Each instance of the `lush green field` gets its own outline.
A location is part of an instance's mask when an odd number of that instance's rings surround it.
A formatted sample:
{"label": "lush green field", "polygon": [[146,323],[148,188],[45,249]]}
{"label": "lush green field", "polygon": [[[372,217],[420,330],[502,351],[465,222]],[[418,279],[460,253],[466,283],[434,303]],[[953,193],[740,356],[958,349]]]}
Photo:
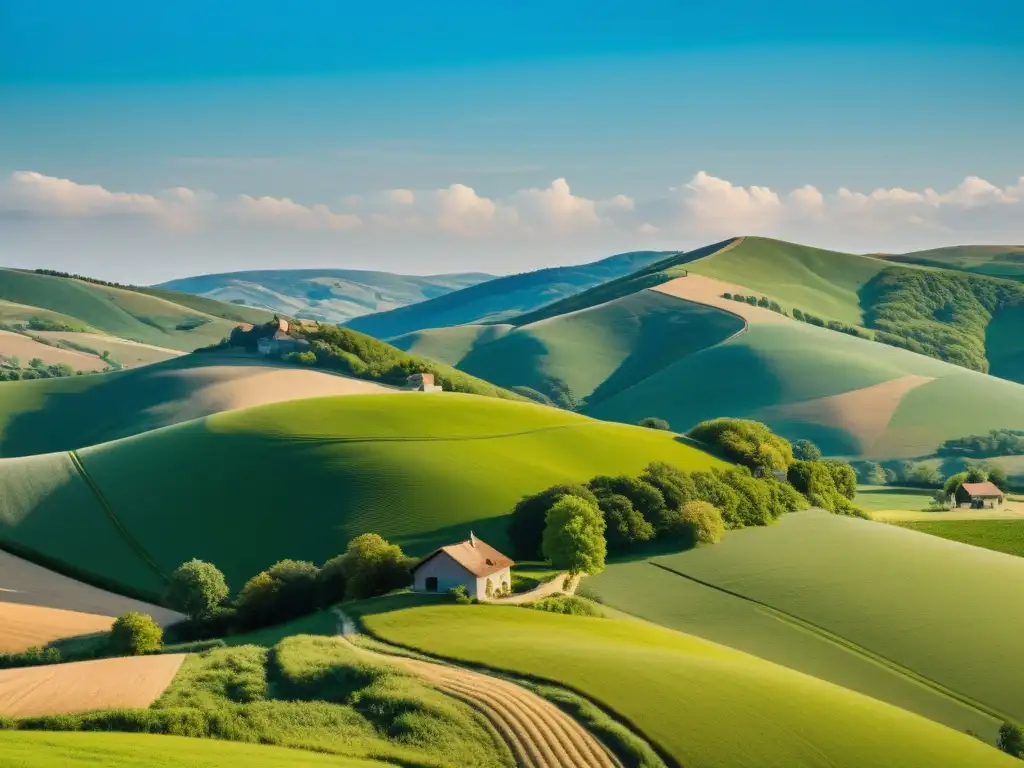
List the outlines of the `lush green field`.
{"label": "lush green field", "polygon": [[993,744],[1001,721],[918,680],[844,640],[819,631],[767,607],[681,576],[646,560],[612,563],[604,573],[587,579],[580,588],[583,594],[595,597],[604,605],[660,625],[697,636],[742,651],[906,709],[962,732],[972,730]]}
{"label": "lush green field", "polygon": [[100,332],[123,338],[173,349],[188,351],[214,343],[225,337],[243,316],[258,320],[270,319],[270,313],[253,310],[244,310],[218,302],[206,301],[201,304],[185,297],[180,303],[172,292],[160,292],[156,295],[133,290],[121,289],[70,279],[4,269],[0,269],[0,299],[47,310],[71,317]]}
{"label": "lush green field", "polygon": [[891,525],[813,512],[785,516],[775,527],[731,532],[720,545],[655,559],[658,564],[680,574],[741,595],[832,633],[979,704],[1005,718],[1024,720],[1024,673],[1014,628],[1024,625],[1024,602],[1013,598],[1024,590],[1024,560],[999,553],[968,547]]}
{"label": "lush green field", "polygon": [[327,753],[347,758],[378,760],[394,765],[447,768],[509,766],[512,757],[485,719],[466,705],[431,688],[414,675],[335,637],[292,635],[270,648],[247,644],[188,655],[166,691],[146,710],[26,718],[6,725],[28,730],[141,731],[202,739],[255,743]]}
{"label": "lush green field", "polygon": [[902,527],[974,546],[1018,556],[1024,558],[1024,520],[969,520],[947,521],[938,520],[934,521],[909,521],[897,523]]}
{"label": "lush green field", "polygon": [[582,692],[632,724],[673,760],[690,768],[797,768],[805,766],[840,768],[946,766],[1014,766],[1013,760],[978,741],[903,710],[717,644],[649,624],[626,620],[564,616],[510,607],[437,605],[402,608],[402,600],[388,599],[356,606],[368,628],[385,640],[441,656],[558,682]]}
{"label": "lush green field", "polygon": [[194,294],[197,301],[229,302],[241,311],[253,312],[256,307],[294,317],[311,318],[333,323],[343,322],[359,316],[425,301],[492,279],[491,275],[479,273],[416,276],[361,270],[300,269],[296,270],[256,270],[185,277],[164,283],[148,292],[163,290],[175,293]]}
{"label": "lush green field", "polygon": [[934,494],[934,490],[918,488],[891,486],[858,486],[856,500],[858,505],[869,512],[898,510],[905,511],[923,511],[927,509]]}
{"label": "lush green field", "polygon": [[831,251],[760,237],[747,237],[737,246],[714,253],[687,266],[692,272],[740,285],[775,299],[785,306],[795,307],[823,318],[841,321],[856,326],[865,325],[859,292],[877,273],[889,266],[883,261],[853,254]]}
{"label": "lush green field", "polygon": [[502,277],[424,301],[384,312],[358,317],[345,324],[379,338],[388,339],[423,329],[499,321],[518,315],[578,293],[594,286],[634,272],[669,256],[671,252],[651,251],[638,251],[612,256],[594,263],[544,269]]}
{"label": "lush green field", "polygon": [[[743,328],[742,320],[727,313],[651,291],[643,291],[587,310],[544,320],[503,333],[483,331],[461,358],[442,360],[467,372],[506,387],[527,386],[555,399],[563,392],[569,392],[574,401],[600,402],[688,355],[725,340]],[[458,354],[465,349],[465,328],[430,330],[429,335],[393,340],[398,347],[411,342],[410,349],[428,355],[423,338],[430,339],[430,351],[437,355],[447,352]],[[443,346],[438,340],[446,335],[452,340]]]}
{"label": "lush green field", "polygon": [[[321,562],[343,550],[350,537],[376,531],[418,554],[467,536],[470,530],[500,549],[506,546],[504,516],[521,496],[560,482],[585,480],[597,474],[637,473],[653,459],[696,469],[720,464],[717,460],[665,432],[595,421],[572,413],[536,405],[451,393],[432,395],[374,395],[308,399],[226,413],[80,451],[81,462],[126,531],[166,571],[195,556],[220,565],[233,587],[285,556]],[[28,501],[17,501],[20,521],[8,534],[17,541],[24,529],[40,533],[31,540],[43,554],[59,551],[72,564],[99,575],[122,579],[130,576],[120,559],[99,557],[81,542],[88,537],[61,538],[60,532],[87,509],[95,512],[95,501],[70,477],[77,502],[45,503],[52,488],[45,482],[51,457],[17,460],[41,477]]]}
{"label": "lush green field", "polygon": [[353,759],[277,747],[145,734],[94,733],[0,732],[0,766],[8,768],[93,768],[220,768],[243,765],[249,768],[370,768],[387,764],[373,761]]}

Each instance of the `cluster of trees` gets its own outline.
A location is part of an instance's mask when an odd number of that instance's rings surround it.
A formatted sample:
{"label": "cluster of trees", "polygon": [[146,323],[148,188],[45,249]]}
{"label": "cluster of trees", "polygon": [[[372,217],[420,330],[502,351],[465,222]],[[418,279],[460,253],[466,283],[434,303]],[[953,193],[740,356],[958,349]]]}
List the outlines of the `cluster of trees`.
{"label": "cluster of trees", "polygon": [[689,437],[704,444],[728,458],[749,468],[757,474],[762,475],[785,472],[794,460],[793,447],[787,440],[773,433],[767,425],[753,420],[730,418],[717,418],[699,424],[690,430]]}
{"label": "cluster of trees", "polygon": [[136,290],[137,286],[108,281],[79,274],[47,269],[37,269],[33,271],[38,274],[54,277],[67,278],[104,286],[130,290]]}
{"label": "cluster of trees", "polygon": [[985,356],[985,333],[993,314],[1003,307],[1024,301],[1024,285],[978,276],[937,271],[890,267],[879,272],[862,290],[862,301],[868,308],[866,315],[868,326],[877,329],[875,340],[982,372],[988,372],[988,362]]}
{"label": "cluster of trees", "polygon": [[0,381],[12,381],[56,378],[86,375],[95,371],[83,371],[75,369],[67,363],[46,364],[39,358],[34,358],[29,361],[28,367],[21,367],[17,357],[8,357],[0,356]]}
{"label": "cluster of trees", "polygon": [[638,421],[638,426],[657,430],[670,431],[671,427],[668,421],[660,418],[652,417],[648,417]]}
{"label": "cluster of trees", "polygon": [[782,314],[786,314],[781,305],[765,296],[758,297],[754,295],[746,296],[739,294],[733,294],[726,292],[721,297],[742,303],[746,303],[752,306],[758,306]]}
{"label": "cluster of trees", "polygon": [[0,330],[6,330],[19,333],[22,333],[28,330],[39,331],[49,331],[76,332],[82,329],[48,318],[40,317],[32,317],[25,321],[21,321],[13,323],[0,323]]}
{"label": "cluster of trees", "polygon": [[174,627],[180,639],[192,640],[225,635],[271,625],[304,615],[346,599],[362,599],[407,586],[411,583],[411,569],[416,560],[405,555],[399,546],[391,544],[376,534],[363,534],[350,541],[345,552],[319,566],[307,561],[283,560],[249,579],[233,598],[221,571],[213,564],[194,559],[179,566],[170,577],[165,596],[165,604],[189,617],[185,625]]}
{"label": "cluster of trees", "polygon": [[945,441],[937,452],[939,456],[987,457],[1024,454],[1024,430],[995,429],[984,435],[973,435]]}
{"label": "cluster of trees", "polygon": [[[881,463],[870,461],[859,461],[852,464],[859,482],[870,485],[903,485],[924,488],[942,488],[948,480],[935,465],[907,460]],[[1009,479],[1005,470],[1001,467],[990,462],[965,462],[965,469],[949,477],[969,477],[968,482],[983,482],[987,480],[992,482],[1004,491],[1010,489]]]}

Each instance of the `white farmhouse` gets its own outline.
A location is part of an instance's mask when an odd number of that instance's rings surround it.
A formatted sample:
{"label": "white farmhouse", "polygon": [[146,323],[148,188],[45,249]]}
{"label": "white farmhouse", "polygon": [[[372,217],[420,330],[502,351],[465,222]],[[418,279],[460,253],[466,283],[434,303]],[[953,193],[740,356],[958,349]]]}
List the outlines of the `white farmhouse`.
{"label": "white farmhouse", "polygon": [[422,560],[413,570],[414,591],[444,593],[456,586],[464,586],[469,595],[482,599],[489,597],[487,586],[489,581],[492,595],[503,588],[510,589],[512,560],[474,536],[471,531],[469,539],[459,543],[439,548]]}

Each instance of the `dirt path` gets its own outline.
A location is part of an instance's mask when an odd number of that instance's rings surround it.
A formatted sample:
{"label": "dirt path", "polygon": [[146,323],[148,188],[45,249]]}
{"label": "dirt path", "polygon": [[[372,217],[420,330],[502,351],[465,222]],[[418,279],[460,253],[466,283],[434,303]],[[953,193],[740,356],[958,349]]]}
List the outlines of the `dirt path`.
{"label": "dirt path", "polygon": [[[621,768],[619,761],[588,731],[574,719],[543,698],[514,683],[467,669],[400,656],[393,656],[362,648],[366,652],[385,658],[388,662],[414,673],[439,690],[464,702],[487,718],[510,748],[517,765],[523,768]],[[355,624],[340,611],[336,611],[342,636],[355,634]]]}
{"label": "dirt path", "polygon": [[567,574],[563,573],[528,592],[516,594],[501,598],[484,599],[488,602],[508,605],[511,604],[522,604],[535,601],[556,594],[565,594],[570,595],[574,594],[579,584],[580,576],[573,578],[567,590],[563,588],[563,583]]}
{"label": "dirt path", "polygon": [[0,716],[23,717],[80,712],[105,709],[146,708],[160,696],[177,673],[186,654],[161,655],[119,658],[14,669],[0,671]]}

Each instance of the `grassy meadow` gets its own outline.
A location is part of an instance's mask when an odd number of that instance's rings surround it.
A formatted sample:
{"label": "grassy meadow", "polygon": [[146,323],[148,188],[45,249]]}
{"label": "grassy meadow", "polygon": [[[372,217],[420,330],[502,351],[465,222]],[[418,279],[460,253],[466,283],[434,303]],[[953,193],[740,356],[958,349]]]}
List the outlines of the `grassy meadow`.
{"label": "grassy meadow", "polygon": [[1016,520],[969,520],[901,521],[897,523],[902,527],[934,536],[1020,557],[1024,557],[1024,519]]}
{"label": "grassy meadow", "polygon": [[1024,560],[886,524],[813,512],[786,515],[776,526],[730,532],[720,545],[654,559],[657,564],[678,574],[739,595],[821,629],[940,686],[958,698],[1003,719],[1024,720],[1024,673],[1013,627],[1024,626],[1024,602],[1010,598],[1024,590]]}
{"label": "grassy meadow", "polygon": [[135,733],[90,733],[8,732],[0,731],[0,765],[22,768],[94,768],[101,765],[107,768],[220,768],[231,765],[244,765],[248,768],[382,768],[386,763],[340,757],[278,747]]}
{"label": "grassy meadow", "polygon": [[355,605],[369,631],[388,641],[432,654],[561,684],[579,691],[633,725],[673,763],[693,768],[744,768],[820,766],[859,768],[868,765],[914,768],[923,765],[964,766],[1013,766],[1011,759],[979,741],[892,706],[734,650],[692,636],[632,620],[565,616],[502,606],[415,605],[398,597]]}
{"label": "grassy meadow", "polygon": [[[283,557],[322,561],[342,551],[349,539],[364,532],[378,532],[416,555],[467,536],[470,530],[499,549],[507,547],[505,516],[522,496],[560,482],[586,480],[597,474],[636,473],[656,459],[695,470],[722,463],[667,432],[596,421],[565,411],[530,404],[451,393],[433,395],[367,395],[309,399],[229,412],[78,451],[83,467],[123,530],[165,573],[194,556],[218,564],[234,588]],[[49,456],[0,462],[0,474],[13,465],[31,474],[31,487],[8,501],[11,490],[29,486],[29,481],[0,488],[0,506],[15,506],[18,516],[5,535],[29,547],[25,532],[40,532],[31,538],[32,548],[96,575],[150,585],[153,580],[135,559],[105,556],[82,544],[80,532],[66,539],[52,535],[87,514],[102,515],[93,497],[65,466],[58,475]],[[52,503],[51,477],[66,485],[67,503]]]}

